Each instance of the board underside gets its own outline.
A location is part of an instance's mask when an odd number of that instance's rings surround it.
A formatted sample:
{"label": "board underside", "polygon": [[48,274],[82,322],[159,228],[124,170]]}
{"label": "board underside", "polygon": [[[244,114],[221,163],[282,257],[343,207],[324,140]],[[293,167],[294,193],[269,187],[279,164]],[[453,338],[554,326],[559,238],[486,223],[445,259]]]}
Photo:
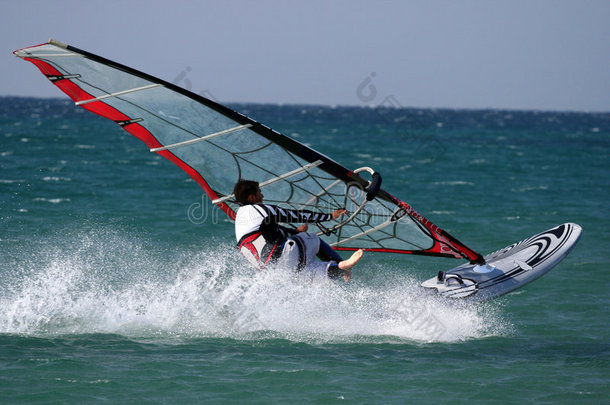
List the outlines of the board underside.
{"label": "board underside", "polygon": [[465,264],[445,272],[440,272],[438,276],[425,281],[421,285],[426,288],[435,289],[441,296],[453,298],[466,298],[478,301],[485,301],[513,291],[539,278],[559,263],[573,248],[581,236],[582,229],[579,225],[572,223],[565,223],[485,256],[487,264],[482,266],[470,264]]}

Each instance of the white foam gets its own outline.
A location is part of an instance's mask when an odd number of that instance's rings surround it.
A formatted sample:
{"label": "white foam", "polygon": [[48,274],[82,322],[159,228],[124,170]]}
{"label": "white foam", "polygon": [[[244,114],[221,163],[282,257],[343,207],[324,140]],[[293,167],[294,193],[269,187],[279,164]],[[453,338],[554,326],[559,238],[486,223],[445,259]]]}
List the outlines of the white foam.
{"label": "white foam", "polygon": [[43,181],[52,182],[56,182],[65,181],[67,182],[72,180],[73,179],[66,177],[50,176],[46,176],[42,178]]}
{"label": "white foam", "polygon": [[26,182],[26,180],[16,179],[0,179],[0,184],[9,184],[22,183]]}
{"label": "white foam", "polygon": [[41,197],[37,197],[33,199],[33,201],[37,201],[48,202],[52,204],[58,204],[64,202],[71,202],[71,199],[69,198],[49,198]]}
{"label": "white foam", "polygon": [[[76,235],[61,245],[75,246],[75,250],[42,251],[10,274],[0,291],[0,332],[32,335],[98,333],[112,333],[141,337],[169,336],[202,337],[212,336],[251,339],[279,338],[309,342],[369,342],[411,340],[423,342],[451,342],[508,333],[510,328],[496,304],[469,304],[462,301],[447,301],[423,291],[415,278],[405,275],[404,269],[379,269],[365,259],[354,271],[355,279],[351,284],[340,281],[306,282],[279,269],[258,273],[248,267],[231,245],[216,244],[200,252],[182,252],[171,257],[142,248],[132,237],[96,230],[96,235]],[[368,273],[368,282],[359,279],[358,272]]]}

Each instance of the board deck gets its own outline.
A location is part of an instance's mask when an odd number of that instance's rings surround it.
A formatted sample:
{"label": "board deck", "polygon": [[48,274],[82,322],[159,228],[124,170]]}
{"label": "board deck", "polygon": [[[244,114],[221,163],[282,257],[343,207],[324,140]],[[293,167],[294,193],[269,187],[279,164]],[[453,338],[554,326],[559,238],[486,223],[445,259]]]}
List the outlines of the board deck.
{"label": "board deck", "polygon": [[425,281],[421,285],[426,288],[435,289],[442,296],[454,298],[466,298],[481,301],[488,300],[505,294],[515,290],[539,278],[559,263],[572,249],[578,241],[583,230],[579,225],[572,223],[565,223],[485,256],[486,265],[465,264],[444,272],[439,272],[438,276]]}

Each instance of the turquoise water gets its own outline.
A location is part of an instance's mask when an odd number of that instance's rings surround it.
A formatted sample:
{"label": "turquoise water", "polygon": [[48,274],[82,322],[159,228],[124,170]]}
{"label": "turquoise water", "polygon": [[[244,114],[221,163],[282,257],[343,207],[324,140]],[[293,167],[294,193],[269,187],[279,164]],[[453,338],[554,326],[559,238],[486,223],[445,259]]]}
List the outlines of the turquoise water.
{"label": "turquoise water", "polygon": [[564,222],[578,222],[585,230],[577,247],[559,266],[539,280],[507,296],[482,304],[446,300],[423,294],[417,283],[461,262],[454,260],[368,253],[354,272],[354,282],[306,285],[277,274],[256,274],[235,255],[232,224],[202,196],[198,186],[174,165],[148,152],[144,145],[112,123],[63,101],[0,97],[0,403],[178,403],[250,401],[256,403],[464,403],[477,402],[518,403],[607,402],[610,398],[609,286],[610,114],[353,108],[301,106],[240,105],[233,107],[323,152],[348,167],[371,166],[383,174],[383,188],[412,204],[423,214],[481,253],[487,253]]}

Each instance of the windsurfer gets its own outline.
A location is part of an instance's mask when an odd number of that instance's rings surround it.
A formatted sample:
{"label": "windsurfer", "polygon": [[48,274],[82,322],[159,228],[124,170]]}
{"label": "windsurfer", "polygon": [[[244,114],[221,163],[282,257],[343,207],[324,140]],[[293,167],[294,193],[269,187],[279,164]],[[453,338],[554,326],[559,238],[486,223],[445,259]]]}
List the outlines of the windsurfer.
{"label": "windsurfer", "polygon": [[[301,271],[310,272],[314,275],[323,274],[333,279],[342,276],[347,281],[352,279],[351,269],[359,261],[363,254],[363,249],[357,250],[348,260],[343,260],[334,249],[316,235],[307,233],[308,227],[306,223],[313,223],[337,219],[346,213],[346,209],[338,209],[329,214],[318,213],[306,210],[293,210],[263,203],[263,197],[258,182],[247,180],[239,180],[234,187],[235,200],[241,205],[237,212],[235,220],[235,227],[236,237],[240,251],[250,263],[260,268],[271,262]],[[294,230],[279,225],[279,223],[305,223]],[[316,256],[323,261],[315,261]]]}

